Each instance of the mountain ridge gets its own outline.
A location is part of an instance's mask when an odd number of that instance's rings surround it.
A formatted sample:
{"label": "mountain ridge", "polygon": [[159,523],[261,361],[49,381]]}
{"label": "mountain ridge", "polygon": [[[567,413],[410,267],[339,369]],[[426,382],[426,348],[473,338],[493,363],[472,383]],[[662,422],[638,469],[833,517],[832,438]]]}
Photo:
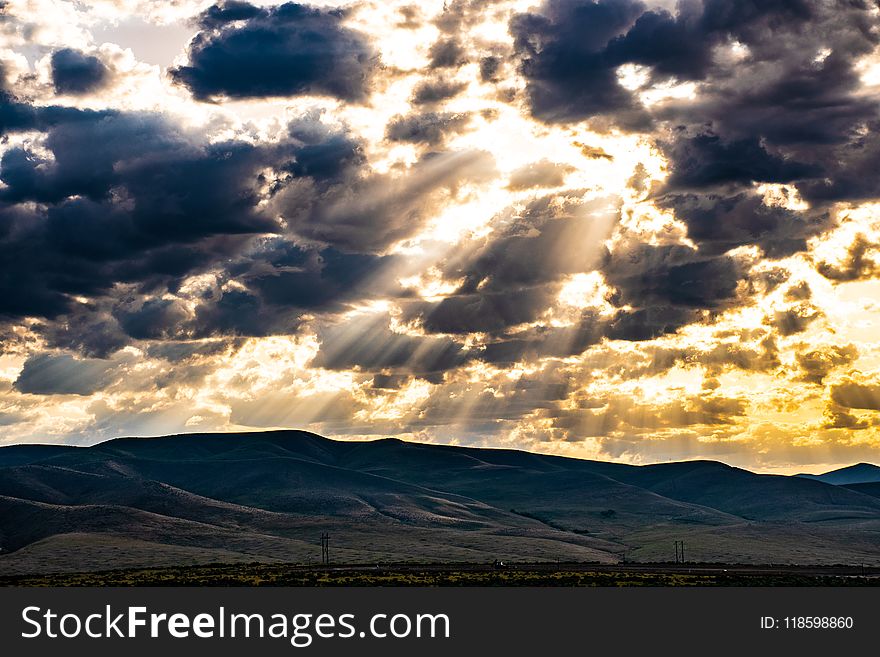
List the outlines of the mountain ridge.
{"label": "mountain ridge", "polygon": [[876,465],[864,462],[862,462],[817,475],[807,474],[800,474],[796,476],[812,479],[836,485],[841,485],[875,483],[880,482],[880,468]]}
{"label": "mountain ridge", "polygon": [[166,565],[185,554],[196,562],[223,554],[225,559],[302,562],[317,559],[316,540],[324,531],[333,535],[334,557],[341,561],[436,560],[449,561],[506,559],[616,562],[623,558],[646,561],[669,559],[673,540],[686,540],[689,555],[702,561],[801,563],[880,563],[880,495],[872,488],[836,485],[809,477],[758,474],[715,461],[697,460],[639,466],[540,454],[516,450],[437,445],[389,439],[341,442],[296,429],[236,434],[183,434],[153,438],[116,438],[89,447],[20,445],[0,447],[0,567],[18,572],[36,572],[60,561],[59,550],[75,554],[69,568],[81,571],[114,564]]}

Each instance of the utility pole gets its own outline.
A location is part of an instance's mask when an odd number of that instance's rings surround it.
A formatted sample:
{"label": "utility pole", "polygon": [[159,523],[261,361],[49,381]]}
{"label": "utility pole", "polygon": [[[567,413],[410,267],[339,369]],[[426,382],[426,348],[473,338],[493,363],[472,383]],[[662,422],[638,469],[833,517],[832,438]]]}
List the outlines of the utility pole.
{"label": "utility pole", "polygon": [[329,552],[329,534],[323,532],[321,536],[322,558],[322,564],[329,565],[330,561]]}
{"label": "utility pole", "polygon": [[685,563],[685,545],[683,540],[674,541],[675,557],[675,564]]}

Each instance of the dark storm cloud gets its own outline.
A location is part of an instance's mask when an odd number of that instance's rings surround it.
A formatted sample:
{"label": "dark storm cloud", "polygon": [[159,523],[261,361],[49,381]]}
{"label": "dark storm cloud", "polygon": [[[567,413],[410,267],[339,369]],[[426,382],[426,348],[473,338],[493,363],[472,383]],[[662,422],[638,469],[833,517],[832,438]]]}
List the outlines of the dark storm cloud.
{"label": "dark storm cloud", "polygon": [[378,390],[398,390],[411,380],[410,375],[386,374],[374,374],[372,381],[372,388]]}
{"label": "dark storm cloud", "polygon": [[427,331],[437,333],[465,334],[475,332],[497,332],[522,323],[534,321],[538,315],[549,307],[556,290],[543,284],[538,286],[519,286],[501,290],[473,292],[459,292],[442,300],[435,304],[417,304],[409,309],[410,313],[419,318]]}
{"label": "dark storm cloud", "polygon": [[55,321],[41,323],[36,329],[43,337],[49,347],[72,351],[94,358],[106,358],[129,343],[130,338],[109,311],[94,304],[76,306],[73,311]]}
{"label": "dark storm cloud", "polygon": [[260,8],[253,5],[247,2],[232,0],[227,0],[224,2],[216,4],[204,11],[199,18],[198,24],[204,29],[214,29],[235,21],[246,21],[260,16],[261,12]]}
{"label": "dark storm cloud", "polygon": [[398,142],[419,143],[434,146],[443,142],[450,133],[455,134],[466,126],[470,120],[470,115],[466,113],[438,112],[427,112],[422,114],[402,115],[395,116],[389,123],[386,129],[386,136],[389,140]]}
{"label": "dark storm cloud", "polygon": [[572,0],[550,0],[543,5],[541,14],[518,14],[511,20],[510,31],[514,38],[515,51],[521,59],[521,71],[527,81],[527,92],[531,112],[537,118],[552,123],[582,120],[599,115],[614,114],[619,121],[633,127],[646,128],[650,121],[629,92],[619,84],[614,68],[608,61],[605,50],[612,39],[625,33],[644,10],[643,4],[626,0],[611,0],[597,3]]}
{"label": "dark storm cloud", "polygon": [[189,342],[180,342],[170,341],[151,344],[146,351],[147,355],[152,358],[157,358],[175,363],[237,351],[243,341],[239,339]]}
{"label": "dark storm cloud", "polygon": [[674,16],[665,10],[650,10],[641,14],[626,33],[613,39],[608,43],[606,56],[610,65],[617,63],[634,63],[653,67],[654,74],[658,76],[674,76],[680,79],[699,79],[704,77],[711,62],[711,49],[715,40],[708,35],[701,21],[697,3],[680,3],[678,16]]}
{"label": "dark storm cloud", "polygon": [[[698,251],[686,247],[622,243],[599,268],[616,291],[610,301],[622,309],[606,328],[608,338],[644,340],[661,335],[741,302],[737,286],[747,279],[747,265],[726,253],[741,246],[759,246],[766,257],[781,258],[805,250],[808,240],[831,227],[832,214],[823,204],[839,200],[863,200],[879,194],[880,147],[871,127],[878,116],[877,99],[862,93],[856,61],[874,49],[880,37],[864,3],[783,1],[761,3],[709,0],[679,4],[675,14],[624,0],[547,0],[538,12],[514,16],[511,26],[533,116],[552,123],[602,117],[627,128],[644,110],[617,81],[616,68],[629,63],[646,66],[653,82],[669,79],[698,81],[695,99],[663,102],[652,110],[658,144],[669,164],[669,175],[662,188],[652,189],[653,199],[683,222]],[[769,205],[753,189],[759,183],[793,184],[815,207],[796,212],[781,205]],[[855,279],[875,270],[865,240],[852,246],[850,262],[838,266],[819,263],[818,267],[828,278]],[[793,310],[771,321],[786,336],[801,331],[810,320]],[[721,51],[735,41],[744,47],[738,60]]]}
{"label": "dark storm cloud", "polygon": [[629,341],[642,341],[651,340],[664,335],[674,333],[683,326],[698,320],[699,316],[693,309],[659,305],[653,305],[648,307],[631,310],[620,311],[608,324],[605,334],[611,339]]}
{"label": "dark storm cloud", "polygon": [[731,38],[745,44],[761,43],[775,29],[783,25],[797,28],[814,17],[808,0],[705,0],[701,2],[678,2],[675,15],[664,9],[652,9],[641,14],[628,31],[610,42],[606,53],[610,64],[632,63],[650,67],[654,78],[674,77],[679,80],[702,80],[708,76],[713,66],[713,48]]}
{"label": "dark storm cloud", "polygon": [[[510,25],[533,116],[552,123],[604,117],[624,127],[646,128],[645,110],[617,81],[615,70],[624,63],[645,66],[653,79],[699,80],[696,99],[659,104],[652,118],[672,128],[660,143],[672,169],[665,189],[681,192],[750,185],[756,182],[795,183],[805,198],[816,203],[877,198],[880,180],[880,141],[877,137],[878,98],[864,93],[856,63],[880,43],[880,35],[867,2],[781,0],[770,2],[711,0],[678,3],[675,14],[627,0],[547,0],[536,13],[516,14]],[[752,223],[767,223],[761,234],[772,233],[779,218],[767,211]],[[735,41],[746,49],[738,60],[720,52]],[[796,237],[780,252],[803,249]],[[708,196],[700,205],[709,206],[714,198]],[[729,232],[720,226],[711,232]]]}
{"label": "dark storm cloud", "polygon": [[113,315],[128,336],[145,340],[192,339],[228,336],[261,336],[296,333],[302,323],[302,314],[309,312],[336,313],[344,309],[346,302],[370,298],[370,279],[395,258],[339,252],[331,248],[306,248],[280,237],[262,239],[225,265],[221,283],[234,281],[236,286],[208,290],[197,299],[194,312],[190,313],[180,301],[173,299],[134,299],[130,302],[116,304]]}
{"label": "dark storm cloud", "polygon": [[305,95],[329,96],[348,101],[364,101],[368,94],[372,75],[377,66],[377,55],[364,35],[343,25],[346,14],[343,10],[323,10],[293,3],[286,3],[276,7],[257,8],[241,2],[215,5],[201,16],[201,31],[194,37],[188,48],[189,64],[170,70],[173,79],[189,88],[196,98],[204,100],[220,97],[241,98]]}
{"label": "dark storm cloud", "polygon": [[215,299],[198,306],[195,319],[191,327],[193,337],[199,338],[225,336],[253,336],[260,337],[279,334],[295,334],[302,324],[302,310],[296,307],[279,307],[267,302],[258,295],[250,291],[234,289],[224,292]]}
{"label": "dark storm cloud", "polygon": [[68,354],[39,353],[28,358],[14,384],[14,388],[23,394],[52,395],[59,394],[90,395],[106,386],[109,382],[113,367],[108,361],[97,359],[77,359]]}
{"label": "dark storm cloud", "polygon": [[740,302],[738,291],[739,283],[745,280],[749,269],[738,259],[727,255],[708,257],[684,245],[652,245],[639,242],[620,243],[612,252],[607,252],[600,268],[607,282],[615,291],[609,299],[616,307],[623,308],[608,326],[608,338],[641,341],[677,331],[681,327],[706,317],[706,313],[724,310]]}
{"label": "dark storm cloud", "polygon": [[334,303],[348,299],[365,298],[370,295],[360,287],[369,286],[372,276],[395,261],[395,257],[353,253],[344,253],[332,248],[316,249],[306,249],[278,239],[265,253],[253,253],[236,265],[229,268],[230,273],[237,281],[244,282],[266,302],[281,307],[295,307],[305,310],[327,309]]}
{"label": "dark storm cloud", "polygon": [[750,192],[732,194],[710,192],[702,194],[672,194],[657,200],[659,205],[673,210],[677,218],[687,225],[689,238],[698,244],[702,253],[716,255],[744,245],[758,245],[768,257],[779,258],[804,250],[808,238],[830,227],[830,218],[827,212],[819,211],[806,213],[793,211],[781,206],[767,206],[760,195]]}
{"label": "dark storm cloud", "polygon": [[0,315],[54,317],[71,310],[71,295],[101,295],[116,283],[128,281],[142,284],[184,274],[233,249],[235,236],[275,230],[275,223],[255,211],[258,172],[271,156],[257,147],[237,142],[204,144],[153,114],[53,112],[43,107],[34,113],[52,117],[43,139],[49,158],[21,147],[8,150],[0,161],[0,178],[6,184],[0,192],[0,222],[9,229],[0,241]]}
{"label": "dark storm cloud", "polygon": [[[381,175],[368,172],[360,141],[342,130],[331,128],[312,112],[291,122],[287,137],[275,143],[210,142],[154,114],[31,106],[4,90],[0,103],[4,132],[39,130],[44,151],[24,146],[7,149],[0,163],[0,315],[11,321],[24,317],[46,318],[37,327],[49,345],[105,358],[131,340],[177,340],[229,335],[265,335],[297,331],[304,312],[338,312],[348,300],[371,297],[366,284],[390,259],[373,254],[419,230],[436,202],[455,196],[462,184],[482,181],[495,174],[491,157],[484,152],[427,154],[411,169]],[[189,302],[176,297],[184,277],[208,271],[215,278],[216,288]],[[256,239],[267,233],[280,234],[274,239]]]}
{"label": "dark storm cloud", "polygon": [[863,200],[877,197],[878,148],[872,127],[878,120],[878,98],[864,92],[856,63],[880,43],[880,37],[866,3],[829,0],[824,2],[726,3],[706,1],[701,22],[710,30],[731,34],[749,49],[741,60],[725,65],[717,61],[707,74],[695,100],[671,105],[660,113],[675,126],[689,125],[688,132],[674,131],[662,146],[672,168],[668,184],[670,189],[707,188],[716,185],[748,185],[755,182],[795,183],[804,198],[817,205],[838,200]]}
{"label": "dark storm cloud", "polygon": [[317,141],[310,133],[298,135],[296,130],[292,130],[292,135],[304,143],[296,149],[293,161],[286,164],[284,168],[296,178],[309,177],[326,181],[339,181],[345,174],[365,164],[360,144],[344,133],[322,135]]}
{"label": "dark storm cloud", "polygon": [[648,66],[655,79],[673,77],[679,80],[702,80],[708,76],[713,65],[713,47],[733,38],[747,44],[765,39],[769,32],[785,24],[793,30],[813,16],[808,3],[784,0],[764,3],[721,0],[679,3],[675,16],[664,9],[648,10],[643,3],[631,0],[546,0],[538,13],[517,14],[511,22],[510,30],[515,40],[515,49],[521,61],[521,71],[526,78],[530,109],[535,117],[550,122],[577,121],[607,114],[624,127],[646,129],[650,123],[647,114],[630,92],[619,84],[615,70],[624,63]]}
{"label": "dark storm cloud", "polygon": [[757,137],[726,142],[716,135],[704,133],[692,137],[678,136],[670,143],[663,144],[665,154],[672,160],[673,166],[666,183],[669,189],[700,189],[728,183],[749,184],[753,182],[787,183],[818,175],[821,171],[818,167],[791,161],[769,154]]}
{"label": "dark storm cloud", "polygon": [[129,312],[119,308],[115,316],[126,333],[133,338],[146,340],[167,338],[171,337],[171,331],[175,330],[188,318],[188,314],[183,306],[172,299],[163,299],[151,298],[143,302],[138,310]]}
{"label": "dark storm cloud", "polygon": [[299,323],[299,317],[306,312],[340,312],[347,302],[372,298],[372,278],[394,261],[395,257],[341,252],[332,248],[306,248],[282,238],[263,240],[258,248],[249,251],[227,267],[227,276],[247,288],[224,291],[199,305],[194,330],[195,335],[265,335],[294,332]]}
{"label": "dark storm cloud", "polygon": [[622,246],[611,253],[607,254],[602,269],[608,282],[618,290],[615,303],[640,308],[655,305],[661,307],[669,306],[696,309],[720,309],[734,301],[738,283],[743,277],[745,272],[741,263],[733,257],[704,258],[685,245],[655,245],[636,243]]}
{"label": "dark storm cloud", "polygon": [[85,54],[74,49],[66,48],[54,52],[51,58],[51,70],[53,83],[56,93],[80,95],[99,89],[109,81],[110,72],[101,60],[94,56]]}
{"label": "dark storm cloud", "polygon": [[[871,121],[864,124],[865,134],[855,137],[851,142],[833,149],[830,155],[832,163],[825,166],[828,174],[823,178],[805,182],[799,186],[804,198],[812,202],[821,203],[840,201],[858,202],[880,198],[880,139],[877,134],[880,130],[880,121]],[[880,110],[875,107],[875,115],[880,114]]]}

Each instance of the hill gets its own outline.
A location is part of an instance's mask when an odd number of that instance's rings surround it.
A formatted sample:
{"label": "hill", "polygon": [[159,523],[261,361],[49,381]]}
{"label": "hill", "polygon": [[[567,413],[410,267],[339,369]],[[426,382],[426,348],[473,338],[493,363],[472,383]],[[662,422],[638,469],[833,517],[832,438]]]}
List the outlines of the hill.
{"label": "hill", "polygon": [[816,480],[831,484],[838,485],[860,484],[880,482],[880,467],[872,464],[862,463],[853,465],[818,475],[802,474],[797,476],[805,478]]}
{"label": "hill", "polygon": [[688,559],[734,563],[880,563],[880,499],[874,490],[835,485],[815,478],[759,475],[709,460],[638,466],[566,458],[515,451],[417,444],[391,439],[367,442],[336,441],[298,430],[242,434],[200,434],[148,439],[116,439],[89,448],[29,445],[0,448],[0,568],[11,574],[224,562],[314,562],[320,558],[320,533],[330,533],[333,561],[359,563],[422,561],[464,562],[505,560],[602,562],[671,560],[673,540],[685,540]]}

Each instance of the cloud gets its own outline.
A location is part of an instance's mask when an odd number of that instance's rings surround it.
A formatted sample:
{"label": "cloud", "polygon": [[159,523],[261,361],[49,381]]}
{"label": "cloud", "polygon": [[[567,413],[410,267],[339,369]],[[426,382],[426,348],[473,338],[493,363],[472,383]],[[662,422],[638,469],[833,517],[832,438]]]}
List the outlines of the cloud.
{"label": "cloud", "polygon": [[443,79],[426,79],[418,84],[415,88],[412,98],[412,103],[416,105],[433,105],[457,96],[467,88],[467,83]]}
{"label": "cloud", "polygon": [[446,333],[497,332],[516,325],[533,321],[553,304],[559,290],[559,284],[567,275],[593,271],[601,261],[602,255],[599,243],[609,235],[617,214],[607,198],[585,203],[549,196],[532,201],[522,212],[512,216],[503,214],[496,218],[499,228],[487,237],[475,240],[448,258],[441,266],[447,280],[462,281],[454,293],[436,303],[412,302],[406,310],[409,316],[418,318],[428,332]]}
{"label": "cloud", "polygon": [[575,170],[573,166],[551,162],[545,159],[525,166],[511,173],[508,188],[515,191],[539,187],[558,187],[564,184],[566,176]]}
{"label": "cloud", "polygon": [[880,411],[880,385],[859,383],[851,380],[848,380],[831,387],[831,397],[832,401],[840,406],[851,409],[862,409]]}
{"label": "cloud", "polygon": [[357,367],[365,371],[378,372],[385,370],[408,373],[418,376],[427,376],[453,369],[466,361],[466,353],[461,345],[447,338],[413,336],[391,330],[388,325],[388,317],[381,316],[366,316],[329,327],[319,334],[322,346],[313,366],[344,371]]}
{"label": "cloud", "polygon": [[282,237],[258,239],[211,278],[211,284],[189,298],[135,298],[128,302],[117,303],[112,310],[113,316],[127,336],[139,340],[200,339],[233,336],[265,336],[296,333],[303,324],[303,316],[311,312],[332,314],[344,311],[347,303],[369,299],[371,278],[394,261],[393,257],[341,253],[333,249],[305,248]]}
{"label": "cloud", "polygon": [[220,97],[239,98],[309,95],[328,96],[351,102],[363,102],[368,96],[372,77],[378,65],[376,53],[364,34],[344,26],[346,14],[343,10],[324,10],[288,2],[277,7],[259,8],[241,2],[227,3],[209,8],[201,17],[202,30],[191,41],[188,49],[189,63],[170,70],[172,78],[189,89],[197,99],[206,100]]}
{"label": "cloud", "polygon": [[544,286],[531,286],[527,287],[513,287],[503,290],[468,293],[459,293],[445,298],[436,304],[426,305],[420,304],[409,310],[420,319],[425,329],[430,332],[461,334],[477,332],[496,332],[520,324],[533,321],[552,301],[555,290]]}
{"label": "cloud", "polygon": [[454,134],[466,127],[470,120],[470,115],[466,113],[439,112],[426,112],[421,114],[399,115],[392,118],[386,129],[386,136],[389,140],[397,142],[417,143],[435,146],[442,143],[450,132]]}
{"label": "cloud", "polygon": [[608,329],[606,320],[598,316],[594,311],[584,310],[573,324],[561,327],[549,326],[529,327],[518,332],[506,331],[500,339],[486,342],[474,355],[478,360],[499,365],[528,361],[536,361],[548,357],[556,357],[565,358],[581,354],[590,347],[599,343],[606,335]]}
{"label": "cloud", "polygon": [[854,239],[847,249],[846,256],[842,262],[833,264],[823,261],[818,262],[816,266],[817,271],[828,279],[839,282],[846,282],[874,278],[880,271],[880,264],[869,254],[878,246],[861,234],[856,235]]}
{"label": "cloud", "polygon": [[752,192],[743,192],[731,194],[709,192],[700,194],[671,194],[659,200],[659,205],[674,211],[676,217],[687,226],[689,238],[698,244],[704,254],[721,254],[741,246],[752,245],[759,246],[767,256],[776,258],[783,257],[805,250],[807,239],[830,227],[830,217],[828,213],[820,212],[807,213],[794,211],[785,207],[767,205],[761,196]]}
{"label": "cloud", "polygon": [[115,364],[109,361],[97,359],[78,359],[69,354],[40,353],[28,358],[13,385],[16,390],[24,394],[45,395],[90,395],[108,385]]}
{"label": "cloud", "polygon": [[706,258],[685,245],[653,245],[641,243],[623,244],[613,252],[606,255],[602,268],[608,282],[617,289],[616,304],[642,308],[652,306],[674,306],[697,309],[720,308],[735,301],[738,282],[744,275],[744,266],[739,260],[731,256]]}
{"label": "cloud", "polygon": [[485,151],[471,151],[429,153],[409,168],[404,175],[384,174],[361,175],[358,169],[337,180],[292,179],[274,197],[271,205],[297,234],[307,239],[328,244],[346,252],[380,253],[396,242],[412,236],[425,224],[431,212],[462,185],[486,182],[495,176],[494,158]]}
{"label": "cloud", "polygon": [[668,188],[680,190],[705,188],[722,184],[749,184],[753,182],[786,183],[817,176],[822,172],[818,167],[791,161],[779,156],[768,153],[757,137],[726,142],[716,135],[704,133],[691,137],[677,135],[673,141],[665,145],[665,152],[671,161],[671,172],[666,183]]}
{"label": "cloud", "polygon": [[824,414],[824,420],[821,426],[824,429],[844,429],[850,431],[854,431],[866,429],[871,425],[867,421],[860,419],[845,409],[835,404],[830,404]]}
{"label": "cloud", "polygon": [[877,132],[880,128],[880,121],[871,120],[863,122],[862,127],[866,134],[857,136],[849,143],[831,149],[827,156],[830,161],[826,166],[827,175],[805,182],[798,187],[806,199],[813,202],[858,201],[877,199],[880,195],[878,188],[880,181],[880,141],[877,137]]}
{"label": "cloud", "polygon": [[109,81],[110,72],[103,62],[96,57],[70,48],[65,48],[54,52],[51,58],[51,72],[55,92],[59,94],[66,94],[81,95],[100,89]]}
{"label": "cloud", "polygon": [[772,317],[768,318],[767,323],[775,328],[777,333],[783,337],[788,337],[802,332],[806,330],[812,322],[822,314],[808,304],[803,304],[797,307],[791,308],[781,311],[775,311]]}
{"label": "cloud", "polygon": [[[880,425],[873,411],[869,330],[876,310],[865,281],[878,275],[876,208],[880,165],[877,6],[861,1],[743,0],[547,0],[523,10],[499,0],[450,0],[431,10],[405,1],[381,7],[356,3],[343,9],[267,2],[210,2],[170,9],[139,1],[70,5],[62,17],[9,5],[0,80],[0,349],[11,364],[0,398],[0,419],[7,440],[56,435],[87,441],[116,434],[314,423],[315,430],[362,436],[382,434],[519,447],[632,460],[707,456],[779,464],[868,453]],[[157,21],[192,39],[169,72],[139,60]]]}
{"label": "cloud", "polygon": [[433,68],[449,68],[458,67],[467,62],[467,55],[466,51],[457,38],[448,38],[439,40],[433,44],[429,50],[430,66]]}
{"label": "cloud", "polygon": [[531,111],[536,118],[552,123],[584,120],[598,115],[613,114],[623,124],[636,128],[647,128],[650,120],[630,92],[619,84],[614,68],[607,62],[604,51],[611,40],[627,31],[643,10],[643,4],[626,0],[610,0],[596,3],[573,0],[550,0],[541,7],[541,13],[516,14],[511,21],[510,30],[514,38],[514,48],[521,61],[520,69],[527,82],[526,90]]}
{"label": "cloud", "polygon": [[498,74],[502,66],[503,61],[501,57],[493,55],[488,55],[481,58],[479,62],[480,79],[484,82],[498,82]]}
{"label": "cloud", "polygon": [[[478,183],[494,175],[493,159],[483,152],[429,154],[409,170],[387,174],[367,173],[360,141],[321,122],[320,115],[308,113],[292,121],[282,141],[256,144],[240,140],[210,142],[156,114],[33,106],[6,98],[23,120],[6,130],[45,130],[41,151],[22,146],[6,149],[0,161],[0,227],[1,315],[11,319],[34,316],[58,320],[40,327],[52,345],[104,357],[131,339],[146,340],[222,335],[265,335],[296,330],[304,310],[338,311],[344,298],[352,298],[384,260],[374,253],[417,232],[436,204],[455,196],[460,185]],[[192,302],[169,297],[186,277],[208,271],[224,286],[235,279],[238,285]],[[265,234],[291,233],[276,241],[257,241]],[[75,301],[76,295],[90,298],[88,305]]]}
{"label": "cloud", "polygon": [[662,9],[644,11],[635,21],[626,33],[616,37],[607,44],[606,56],[611,63],[631,63],[652,67],[652,73],[659,77],[674,77],[678,79],[693,80],[704,78],[711,64],[711,50],[717,38],[708,31],[696,8],[697,3],[679,3],[677,17]]}
{"label": "cloud", "polygon": [[554,409],[544,415],[552,421],[554,427],[563,430],[568,440],[583,440],[590,437],[598,437],[642,435],[652,432],[702,425],[720,427],[733,424],[746,415],[749,406],[747,399],[714,395],[700,395],[684,396],[678,399],[651,404],[634,402],[627,397],[613,395],[606,397],[584,401],[579,409]]}
{"label": "cloud", "polygon": [[187,273],[234,249],[237,236],[276,230],[277,224],[256,210],[259,172],[275,153],[241,142],[205,143],[156,115],[67,111],[54,114],[47,107],[34,112],[53,116],[44,138],[45,151],[35,152],[23,146],[7,150],[0,161],[0,177],[5,185],[0,192],[0,215],[10,231],[1,242],[0,315],[54,317],[72,310],[72,296],[105,294],[119,281],[152,285]]}
{"label": "cloud", "polygon": [[826,377],[833,372],[836,368],[848,365],[854,361],[859,355],[857,348],[851,344],[843,346],[831,346],[823,349],[819,349],[797,354],[796,361],[802,372],[801,379],[810,383],[821,385]]}

